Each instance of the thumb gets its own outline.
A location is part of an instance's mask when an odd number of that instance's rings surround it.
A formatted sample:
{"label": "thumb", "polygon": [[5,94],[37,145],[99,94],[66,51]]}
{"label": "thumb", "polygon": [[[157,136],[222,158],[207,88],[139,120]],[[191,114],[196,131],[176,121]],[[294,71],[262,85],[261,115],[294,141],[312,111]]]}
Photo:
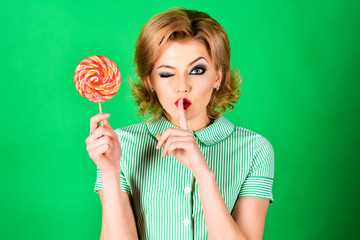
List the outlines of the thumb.
{"label": "thumb", "polygon": [[104,121],[104,127],[111,128],[109,129],[113,130],[111,126],[107,120],[106,118]]}

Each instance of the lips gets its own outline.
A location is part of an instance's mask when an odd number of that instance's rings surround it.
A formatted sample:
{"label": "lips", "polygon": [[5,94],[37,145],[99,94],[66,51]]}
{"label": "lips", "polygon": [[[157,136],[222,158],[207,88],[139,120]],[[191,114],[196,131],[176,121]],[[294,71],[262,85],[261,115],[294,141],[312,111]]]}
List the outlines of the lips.
{"label": "lips", "polygon": [[[183,102],[184,110],[186,110],[189,106],[190,108],[191,103],[190,100],[189,100],[185,98],[183,98]],[[176,107],[178,107],[178,102],[180,101],[180,97],[175,103]]]}

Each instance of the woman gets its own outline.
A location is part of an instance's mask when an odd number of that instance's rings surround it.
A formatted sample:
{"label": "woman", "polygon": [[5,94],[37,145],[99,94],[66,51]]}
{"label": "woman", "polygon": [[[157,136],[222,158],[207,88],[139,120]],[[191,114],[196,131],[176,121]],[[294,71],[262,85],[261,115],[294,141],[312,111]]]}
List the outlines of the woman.
{"label": "woman", "polygon": [[[241,82],[241,76],[230,70],[230,49],[228,37],[224,29],[206,13],[177,8],[157,15],[148,21],[141,31],[137,41],[135,59],[140,80],[138,84],[132,83],[132,89],[141,113],[144,117],[148,114],[152,116],[150,120],[113,130],[107,120],[109,114],[97,114],[90,119],[90,135],[86,140],[89,155],[97,166],[97,179],[94,190],[100,194],[103,211],[101,239],[262,239],[268,205],[273,201],[272,190],[274,170],[274,155],[272,146],[266,138],[250,130],[236,126],[220,115],[238,101]],[[104,127],[97,127],[101,119],[106,121]]]}

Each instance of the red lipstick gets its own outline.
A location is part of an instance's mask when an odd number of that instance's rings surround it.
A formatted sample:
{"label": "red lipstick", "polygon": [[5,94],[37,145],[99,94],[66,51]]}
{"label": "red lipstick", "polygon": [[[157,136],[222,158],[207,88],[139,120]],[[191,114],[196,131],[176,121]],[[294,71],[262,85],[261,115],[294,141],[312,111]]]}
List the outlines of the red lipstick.
{"label": "red lipstick", "polygon": [[[190,100],[189,100],[185,98],[183,98],[183,102],[184,110],[185,110],[189,107],[190,107],[191,104]],[[178,107],[178,103],[180,99],[180,97],[175,103],[176,107]]]}

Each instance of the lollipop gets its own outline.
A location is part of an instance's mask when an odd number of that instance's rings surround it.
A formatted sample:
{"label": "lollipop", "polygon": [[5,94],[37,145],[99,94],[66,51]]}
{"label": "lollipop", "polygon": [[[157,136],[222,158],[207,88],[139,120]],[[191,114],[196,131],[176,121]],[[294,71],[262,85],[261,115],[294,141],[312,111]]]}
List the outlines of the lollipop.
{"label": "lollipop", "polygon": [[99,107],[100,113],[102,113],[101,106],[101,102],[104,102],[110,99],[116,94],[120,87],[121,81],[121,76],[120,72],[118,68],[113,61],[108,58],[102,56],[98,56],[94,55],[86,58],[80,62],[76,68],[74,75],[74,80],[75,86],[80,95],[86,98],[90,101],[99,103]]}

